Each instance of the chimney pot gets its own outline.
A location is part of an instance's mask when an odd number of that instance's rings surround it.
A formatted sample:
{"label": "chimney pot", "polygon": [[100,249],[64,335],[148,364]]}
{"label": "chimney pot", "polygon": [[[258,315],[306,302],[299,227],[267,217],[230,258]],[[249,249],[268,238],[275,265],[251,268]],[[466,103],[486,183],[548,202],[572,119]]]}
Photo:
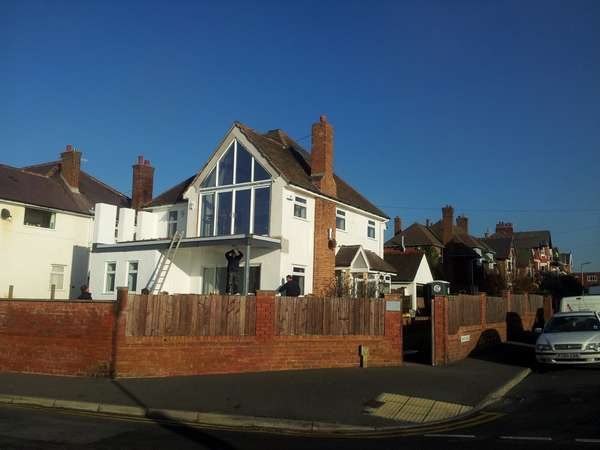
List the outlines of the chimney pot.
{"label": "chimney pot", "polygon": [[139,155],[138,158],[138,164],[143,164],[144,162],[144,157],[143,155]]}
{"label": "chimney pot", "polygon": [[320,118],[320,122],[323,123],[327,123],[327,119],[326,115],[321,115]]}

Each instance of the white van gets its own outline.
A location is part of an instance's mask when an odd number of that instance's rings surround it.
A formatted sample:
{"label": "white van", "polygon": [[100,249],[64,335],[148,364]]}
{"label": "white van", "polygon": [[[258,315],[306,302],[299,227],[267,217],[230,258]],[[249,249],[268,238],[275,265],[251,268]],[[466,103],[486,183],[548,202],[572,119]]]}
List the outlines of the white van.
{"label": "white van", "polygon": [[560,304],[560,312],[588,311],[594,311],[600,313],[600,295],[587,295],[583,296],[566,297],[562,298]]}

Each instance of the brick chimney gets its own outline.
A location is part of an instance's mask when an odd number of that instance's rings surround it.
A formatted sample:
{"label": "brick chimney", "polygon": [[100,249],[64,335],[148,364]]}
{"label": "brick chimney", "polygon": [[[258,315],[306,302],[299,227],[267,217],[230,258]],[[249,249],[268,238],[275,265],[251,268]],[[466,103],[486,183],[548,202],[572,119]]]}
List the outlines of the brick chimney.
{"label": "brick chimney", "polygon": [[63,178],[71,189],[74,191],[79,192],[80,171],[81,156],[81,152],[75,150],[71,144],[68,144],[64,152],[61,153],[61,159],[60,172]]}
{"label": "brick chimney", "polygon": [[313,183],[323,194],[335,197],[337,194],[336,184],[333,175],[333,128],[327,121],[326,116],[321,116],[318,123],[313,124],[312,129],[311,173],[311,178]]}
{"label": "brick chimney", "polygon": [[150,161],[144,159],[143,155],[139,155],[137,163],[133,165],[132,198],[131,208],[138,210],[151,201],[153,193],[153,184],[154,168],[150,165]]}
{"label": "brick chimney", "polygon": [[394,235],[397,235],[402,232],[401,225],[401,218],[398,216],[396,216],[394,220]]}
{"label": "brick chimney", "polygon": [[468,223],[469,221],[467,217],[463,215],[459,216],[458,216],[456,220],[456,224],[460,231],[464,234],[469,234],[469,228]]}
{"label": "brick chimney", "polygon": [[453,232],[453,213],[454,211],[451,205],[447,205],[442,208],[442,242],[445,246],[452,238]]}
{"label": "brick chimney", "polygon": [[512,235],[513,233],[513,224],[508,222],[506,223],[501,221],[496,224],[496,234]]}

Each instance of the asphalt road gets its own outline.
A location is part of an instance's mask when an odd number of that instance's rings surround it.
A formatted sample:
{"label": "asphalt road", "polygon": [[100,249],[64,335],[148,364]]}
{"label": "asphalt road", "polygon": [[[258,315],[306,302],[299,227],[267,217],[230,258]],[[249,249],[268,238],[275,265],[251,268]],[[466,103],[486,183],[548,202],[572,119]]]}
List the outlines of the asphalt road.
{"label": "asphalt road", "polygon": [[568,368],[542,373],[534,373],[509,393],[505,400],[488,408],[488,412],[497,412],[503,415],[483,425],[464,427],[460,422],[435,435],[397,436],[363,439],[330,439],[223,431],[212,431],[157,423],[110,419],[93,416],[10,406],[0,407],[0,450],[21,449],[55,449],[74,450],[119,449],[249,449],[383,449],[409,448],[414,449],[497,449],[555,449],[600,448],[600,368]]}

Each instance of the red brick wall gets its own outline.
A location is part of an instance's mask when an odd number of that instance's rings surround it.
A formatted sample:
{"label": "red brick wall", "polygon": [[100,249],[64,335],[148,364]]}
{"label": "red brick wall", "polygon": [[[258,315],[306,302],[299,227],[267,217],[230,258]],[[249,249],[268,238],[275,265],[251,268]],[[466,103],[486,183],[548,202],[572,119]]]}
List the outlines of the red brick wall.
{"label": "red brick wall", "polygon": [[359,345],[369,347],[369,366],[396,366],[402,363],[401,312],[385,312],[385,336],[274,336],[274,294],[259,291],[257,298],[256,336],[154,337],[128,337],[120,330],[117,364],[117,377],[145,377],[244,372],[320,368],[359,367],[360,363]]}
{"label": "red brick wall", "polygon": [[114,304],[70,301],[36,301],[0,300],[0,371],[70,375],[105,376],[109,374],[112,346],[113,312]]}
{"label": "red brick wall", "polygon": [[125,335],[127,296],[127,289],[118,289],[118,303],[100,303],[69,301],[0,301],[0,371],[55,374],[63,375],[144,377],[317,368],[356,367],[360,364],[359,345],[369,347],[369,366],[392,366],[402,364],[401,312],[388,310],[385,314],[385,336],[275,336],[274,293],[259,291],[256,301],[256,336],[150,337],[129,337]]}
{"label": "red brick wall", "polygon": [[[433,302],[434,350],[434,365],[445,364],[463,359],[476,349],[482,349],[500,342],[506,342],[507,338],[508,326],[507,322],[486,323],[485,318],[486,298],[485,294],[480,294],[480,314],[481,320],[480,324],[471,326],[461,326],[455,334],[448,334],[448,297],[436,296]],[[536,312],[527,310],[518,315],[523,330],[531,331],[536,318]],[[552,315],[551,298],[547,296],[544,300],[544,315],[546,320]],[[505,298],[508,304],[507,309],[510,314],[512,310],[510,293]]]}
{"label": "red brick wall", "polygon": [[328,230],[331,229],[333,234],[332,236],[335,240],[336,226],[336,207],[333,202],[320,198],[315,198],[314,244],[313,286],[313,294],[318,295],[326,295],[331,294],[331,290],[335,279],[335,248],[331,248],[328,236]]}

